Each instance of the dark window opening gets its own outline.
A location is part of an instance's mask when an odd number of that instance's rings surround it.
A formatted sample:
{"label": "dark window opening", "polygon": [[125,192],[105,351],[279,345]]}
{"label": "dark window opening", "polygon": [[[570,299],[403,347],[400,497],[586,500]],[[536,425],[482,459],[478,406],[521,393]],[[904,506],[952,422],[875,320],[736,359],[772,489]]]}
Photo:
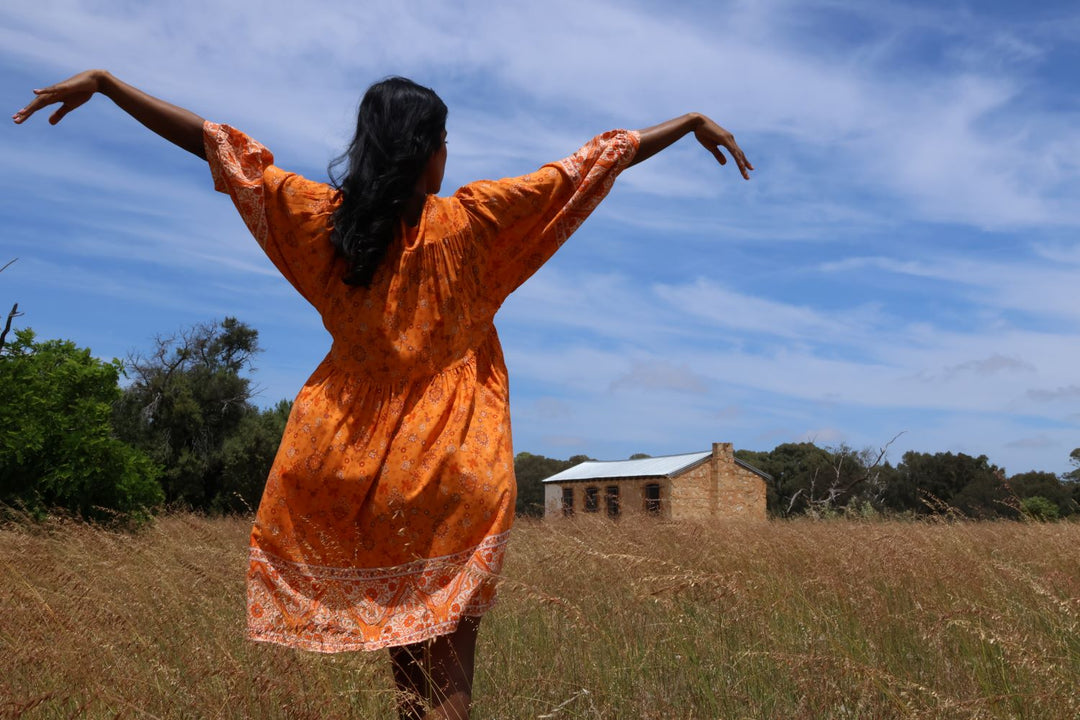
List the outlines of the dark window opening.
{"label": "dark window opening", "polygon": [[588,487],[585,489],[584,510],[587,512],[598,512],[599,508],[599,489],[596,487]]}
{"label": "dark window opening", "polygon": [[650,514],[657,515],[661,514],[661,498],[660,485],[657,483],[651,483],[644,486],[644,507],[646,512]]}
{"label": "dark window opening", "polygon": [[574,512],[574,502],[573,489],[568,487],[562,489],[562,508],[564,516],[571,516]]}
{"label": "dark window opening", "polygon": [[620,509],[619,486],[608,486],[605,490],[605,497],[607,513],[608,516],[614,518],[618,517],[620,513]]}

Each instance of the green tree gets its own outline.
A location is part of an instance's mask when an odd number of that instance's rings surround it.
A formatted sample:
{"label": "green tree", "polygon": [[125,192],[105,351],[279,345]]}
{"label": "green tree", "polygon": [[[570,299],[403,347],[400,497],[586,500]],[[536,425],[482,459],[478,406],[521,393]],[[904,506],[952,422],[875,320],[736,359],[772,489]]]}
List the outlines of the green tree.
{"label": "green tree", "polygon": [[212,503],[212,509],[218,512],[244,512],[253,510],[258,506],[268,474],[280,443],[291,408],[291,402],[283,399],[273,408],[246,414],[232,434],[226,438],[222,448],[222,472],[221,489]]}
{"label": "green tree", "polygon": [[514,464],[517,488],[516,514],[524,516],[542,516],[544,511],[544,489],[542,481],[546,478],[581,463],[593,459],[585,455],[575,455],[565,461],[524,452],[515,455]]}
{"label": "green tree", "polygon": [[242,374],[259,350],[257,330],[231,317],[219,323],[199,324],[173,336],[157,338],[150,356],[132,355],[125,367],[131,380],[115,410],[116,423],[121,436],[144,451],[163,467],[161,480],[167,503],[202,510],[233,510],[252,503],[260,495],[265,476],[257,480],[257,474],[271,462],[280,439],[276,409],[264,418],[251,401],[253,393],[250,380]]}
{"label": "green tree", "polygon": [[1071,488],[1060,480],[1057,475],[1049,472],[1031,471],[1011,476],[1008,481],[1008,487],[1021,502],[1031,497],[1040,497],[1054,505],[1057,515],[1062,517],[1073,514],[1077,509],[1076,504],[1072,497]]}
{"label": "green tree", "polygon": [[1070,461],[1074,468],[1074,469],[1064,474],[1063,478],[1069,481],[1076,482],[1080,482],[1080,448],[1075,448],[1070,454]]}
{"label": "green tree", "polygon": [[933,514],[955,509],[970,517],[985,518],[1014,514],[1009,503],[1010,494],[1003,471],[990,463],[985,455],[974,457],[961,453],[954,454],[950,452],[931,454],[908,451],[903,457],[892,484],[885,491],[885,502],[890,509],[912,511],[919,514]]}
{"label": "green tree", "polygon": [[844,446],[833,450],[819,447],[810,442],[781,444],[769,452],[738,450],[736,456],[770,475],[773,480],[767,487],[767,508],[773,516],[790,516],[812,511],[817,512],[840,509],[848,503],[868,477],[868,469],[861,455]]}
{"label": "green tree", "polygon": [[91,520],[112,521],[121,518],[145,519],[164,498],[157,481],[158,469],[150,458],[115,437],[111,423],[112,405],[122,395],[118,383],[121,367],[120,361],[103,362],[69,341],[53,340],[36,343],[33,331],[26,329],[15,332],[15,341],[7,345],[0,357],[0,502],[40,513],[53,508],[64,508]]}

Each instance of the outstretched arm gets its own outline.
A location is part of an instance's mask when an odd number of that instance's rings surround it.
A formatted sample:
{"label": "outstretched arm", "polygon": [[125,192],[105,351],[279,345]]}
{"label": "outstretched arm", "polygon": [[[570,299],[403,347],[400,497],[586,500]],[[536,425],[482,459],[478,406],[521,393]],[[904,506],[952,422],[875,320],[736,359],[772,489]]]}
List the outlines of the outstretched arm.
{"label": "outstretched arm", "polygon": [[62,104],[49,118],[49,123],[55,125],[70,112],[85,103],[96,93],[103,94],[139,122],[163,138],[205,160],[205,154],[202,130],[204,121],[201,117],[189,111],[149,95],[119,80],[105,70],[88,70],[54,85],[33,91],[36,97],[25,107],[14,114],[13,119],[16,124],[21,124],[39,109],[58,103]]}
{"label": "outstretched arm", "polygon": [[690,113],[660,124],[638,131],[640,139],[639,149],[631,165],[647,159],[666,148],[687,134],[693,132],[698,142],[710,152],[722,166],[728,161],[720,148],[726,148],[731,154],[744,178],[749,179],[749,171],[754,169],[736,143],[732,134],[707,117],[699,113]]}

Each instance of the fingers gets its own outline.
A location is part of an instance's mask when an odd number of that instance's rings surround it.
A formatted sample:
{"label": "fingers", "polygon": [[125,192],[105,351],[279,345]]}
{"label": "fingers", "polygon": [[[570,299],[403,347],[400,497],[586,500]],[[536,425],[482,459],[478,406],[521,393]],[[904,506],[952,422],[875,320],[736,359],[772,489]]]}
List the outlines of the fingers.
{"label": "fingers", "polygon": [[51,95],[52,87],[43,89],[34,89],[35,98],[23,108],[15,113],[12,117],[16,124],[21,124],[41,108],[59,101],[59,99],[50,99]]}
{"label": "fingers", "polygon": [[[36,98],[26,106],[15,113],[12,117],[13,121],[17,124],[21,124],[42,106],[39,98]],[[38,91],[34,90],[36,94]]]}
{"label": "fingers", "polygon": [[727,161],[726,157],[723,153],[718,146],[713,146],[708,148],[713,156],[714,156],[720,165],[726,165]]}
{"label": "fingers", "polygon": [[[723,145],[731,154],[741,174],[746,180],[750,179],[749,171],[754,170],[753,166],[747,159],[742,151],[733,139]],[[726,165],[727,160],[719,146],[710,146],[709,150],[721,165]]]}
{"label": "fingers", "polygon": [[750,180],[749,171],[754,168],[729,132],[722,142],[731,154],[737,165],[741,174],[746,180]]}
{"label": "fingers", "polygon": [[50,116],[49,122],[54,125],[71,111],[86,102],[96,90],[93,79],[92,70],[72,77],[60,83],[33,90],[34,99],[11,117],[16,124],[22,124],[37,111],[46,106],[58,103],[63,103],[61,107]]}
{"label": "fingers", "polygon": [[78,95],[67,99],[53,98],[45,95],[41,95],[13,116],[15,124],[21,124],[35,112],[45,106],[58,103],[63,103],[49,118],[49,123],[56,126],[66,115],[83,104],[89,99],[89,95]]}
{"label": "fingers", "polygon": [[735,158],[737,165],[744,179],[750,180],[749,171],[754,169],[741,150],[736,146],[732,152],[734,158]]}
{"label": "fingers", "polygon": [[28,106],[16,112],[12,117],[15,124],[21,124],[27,120],[37,109],[28,105]]}
{"label": "fingers", "polygon": [[731,155],[744,179],[750,180],[749,172],[755,170],[736,142],[733,135],[706,117],[704,126],[698,128],[695,133],[699,141],[714,157],[722,165],[726,165],[727,160],[721,148],[726,149]]}
{"label": "fingers", "polygon": [[754,169],[745,156],[745,155],[732,138],[730,142],[726,146],[736,163],[741,174],[746,180],[750,180],[749,171]]}
{"label": "fingers", "polygon": [[74,108],[69,103],[65,103],[49,117],[49,122],[51,125],[55,125],[69,112]]}

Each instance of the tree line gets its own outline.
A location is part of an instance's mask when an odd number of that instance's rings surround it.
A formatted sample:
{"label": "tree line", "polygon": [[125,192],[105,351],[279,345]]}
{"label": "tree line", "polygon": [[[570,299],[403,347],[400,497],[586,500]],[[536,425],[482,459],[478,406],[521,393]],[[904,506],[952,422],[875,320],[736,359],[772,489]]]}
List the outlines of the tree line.
{"label": "tree line", "polygon": [[835,513],[929,515],[951,515],[977,519],[1029,517],[1046,521],[1080,513],[1080,448],[1073,450],[1070,457],[1075,469],[1061,477],[1051,472],[1032,471],[1009,475],[982,455],[975,457],[962,453],[942,452],[936,453],[906,452],[895,466],[884,460],[884,451],[856,451],[849,447],[821,448],[811,443],[785,443],[768,452],[738,451],[736,456],[769,474],[773,479],[767,485],[769,511],[773,516],[824,515]]}
{"label": "tree line", "polygon": [[[284,399],[266,410],[254,405],[255,388],[248,374],[259,350],[257,330],[232,317],[155,338],[150,351],[104,362],[66,339],[39,341],[30,329],[15,330],[14,339],[0,338],[0,505],[36,516],[60,507],[95,522],[140,521],[165,508],[217,513],[249,512],[257,506],[292,404]],[[861,513],[922,515],[955,514],[973,518],[1057,518],[1080,514],[1080,447],[1071,452],[1072,471],[1063,475],[1034,471],[1009,476],[982,455],[907,452],[895,467],[885,460],[885,451],[856,451],[848,447],[825,448],[809,443],[784,443],[769,451],[738,451],[735,455],[768,474],[767,495],[769,514],[775,517]],[[518,488],[517,513],[524,515],[543,514],[543,479],[591,458],[582,454],[561,460],[523,452],[514,457]]]}

